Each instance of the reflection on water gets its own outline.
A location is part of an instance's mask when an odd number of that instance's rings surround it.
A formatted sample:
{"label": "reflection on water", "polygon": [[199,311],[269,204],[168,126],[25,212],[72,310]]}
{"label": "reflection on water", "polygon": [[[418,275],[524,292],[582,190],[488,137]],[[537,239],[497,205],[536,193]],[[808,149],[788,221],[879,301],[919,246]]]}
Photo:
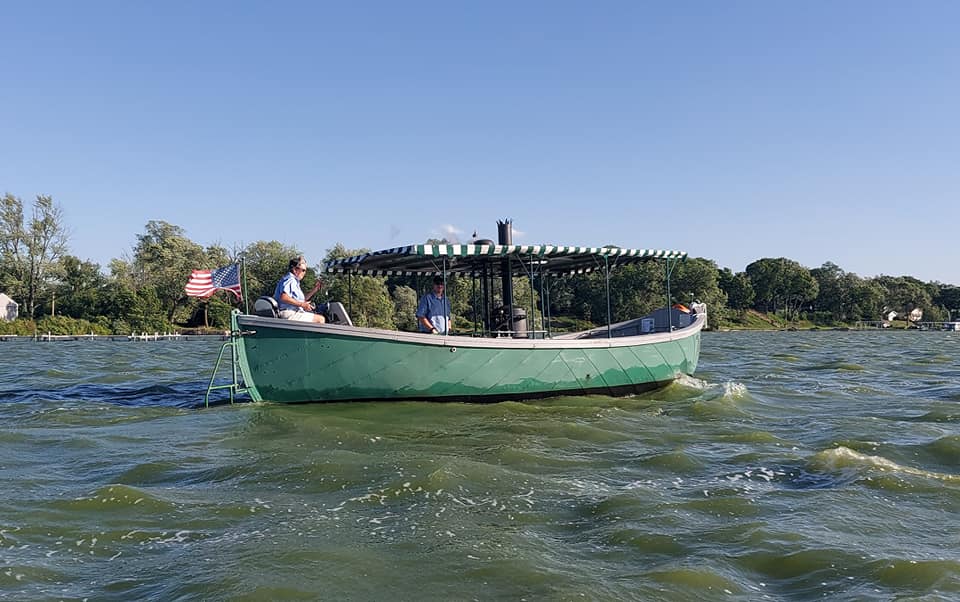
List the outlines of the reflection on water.
{"label": "reflection on water", "polygon": [[960,596],[960,562],[956,553],[960,505],[960,337],[953,333],[814,332],[704,334],[700,372],[665,389],[632,398],[580,397],[494,404],[378,403],[287,406],[247,403],[202,409],[203,394],[218,347],[204,342],[5,344],[0,382],[0,598],[21,599],[382,599],[385,593],[399,599],[655,599],[954,598]]}

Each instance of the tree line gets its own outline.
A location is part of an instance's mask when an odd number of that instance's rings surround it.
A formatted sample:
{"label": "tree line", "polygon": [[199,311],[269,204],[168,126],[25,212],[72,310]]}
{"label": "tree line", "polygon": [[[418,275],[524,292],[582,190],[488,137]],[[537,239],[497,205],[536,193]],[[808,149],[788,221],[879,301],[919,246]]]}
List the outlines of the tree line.
{"label": "tree line", "polygon": [[[247,301],[272,293],[276,282],[286,271],[289,258],[302,254],[299,248],[277,241],[259,241],[229,249],[221,245],[203,246],[189,239],[182,227],[159,220],[148,221],[128,257],[114,259],[105,267],[72,255],[62,211],[50,196],[39,195],[29,205],[8,192],[0,204],[0,290],[20,304],[20,316],[16,322],[0,323],[0,333],[121,334],[170,331],[191,327],[225,329],[231,309],[245,306],[226,291],[204,300],[185,296],[184,285],[193,269],[217,268],[244,258]],[[670,276],[671,303],[707,302],[713,326],[734,325],[752,311],[789,320],[805,320],[825,326],[880,320],[892,311],[902,317],[919,308],[925,321],[946,321],[960,314],[960,288],[950,284],[924,282],[909,276],[880,276],[863,278],[829,262],[812,270],[788,258],[760,258],[740,272],[718,267],[713,260],[697,257],[679,263]],[[431,288],[428,277],[347,277],[324,275],[323,297],[350,303],[350,314],[356,325],[405,330],[414,330],[417,298]],[[520,277],[514,283],[516,304],[551,316],[550,328],[583,328],[607,322],[606,289],[603,274],[595,273],[578,277],[550,279],[548,285]],[[665,265],[660,261],[621,266],[610,274],[612,320],[618,321],[641,316],[665,304]],[[480,316],[474,314],[476,290],[470,278],[451,276],[447,286],[457,329],[476,329]],[[326,250],[323,262],[365,252],[336,243]],[[318,275],[312,268],[304,278],[303,287],[309,287]]]}

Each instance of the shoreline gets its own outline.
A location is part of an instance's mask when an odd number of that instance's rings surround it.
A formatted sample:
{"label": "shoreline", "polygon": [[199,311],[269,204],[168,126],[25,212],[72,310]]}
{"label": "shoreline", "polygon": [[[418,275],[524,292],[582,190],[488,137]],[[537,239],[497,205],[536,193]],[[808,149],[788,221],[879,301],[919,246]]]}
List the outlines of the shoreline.
{"label": "shoreline", "polygon": [[44,343],[53,342],[94,341],[127,342],[143,342],[213,340],[225,341],[229,339],[229,334],[179,334],[157,333],[151,334],[143,333],[138,335],[54,335],[50,334],[34,335],[0,335],[0,342],[40,342]]}

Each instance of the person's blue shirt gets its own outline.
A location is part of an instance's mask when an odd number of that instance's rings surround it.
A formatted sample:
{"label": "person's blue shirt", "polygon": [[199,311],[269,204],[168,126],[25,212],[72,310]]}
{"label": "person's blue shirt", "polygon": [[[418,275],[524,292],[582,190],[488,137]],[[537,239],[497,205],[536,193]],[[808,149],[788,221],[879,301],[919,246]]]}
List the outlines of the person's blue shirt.
{"label": "person's blue shirt", "polygon": [[[416,318],[426,317],[437,331],[442,334],[448,334],[448,319],[450,315],[450,309],[449,302],[445,295],[439,299],[434,292],[429,292],[420,299],[416,313]],[[423,332],[428,332],[421,323],[418,328]]]}
{"label": "person's blue shirt", "polygon": [[305,301],[305,297],[300,285],[300,282],[292,272],[288,272],[277,284],[274,295],[280,310],[287,310],[300,311],[300,307],[286,303],[281,300],[281,294],[285,292],[289,296],[294,299],[301,302]]}

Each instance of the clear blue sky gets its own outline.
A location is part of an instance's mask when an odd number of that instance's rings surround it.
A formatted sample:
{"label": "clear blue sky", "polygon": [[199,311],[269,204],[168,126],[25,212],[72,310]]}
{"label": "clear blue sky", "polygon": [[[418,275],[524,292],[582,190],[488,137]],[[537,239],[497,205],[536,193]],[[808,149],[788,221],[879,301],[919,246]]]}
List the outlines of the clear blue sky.
{"label": "clear blue sky", "polygon": [[197,243],[233,245],[274,238],[302,248],[314,264],[335,241],[354,247],[385,248],[445,235],[452,226],[467,241],[474,230],[495,239],[497,218],[513,217],[519,242],[681,249],[739,271],[756,258],[786,256],[814,268],[829,260],[864,277],[887,273],[960,284],[960,34],[960,2],[946,1],[757,2],[721,2],[109,2],[0,3],[0,190],[28,200],[38,193],[51,194],[64,210],[73,254],[103,264],[129,253],[148,219],[177,223]]}

